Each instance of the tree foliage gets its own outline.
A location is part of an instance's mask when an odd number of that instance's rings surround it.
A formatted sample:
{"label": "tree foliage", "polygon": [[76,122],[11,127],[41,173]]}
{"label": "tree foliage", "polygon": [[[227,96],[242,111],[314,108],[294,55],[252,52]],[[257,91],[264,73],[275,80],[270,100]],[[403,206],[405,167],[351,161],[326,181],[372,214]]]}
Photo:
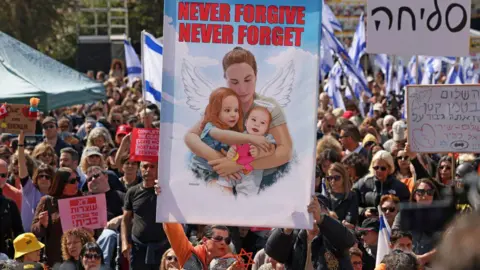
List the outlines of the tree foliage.
{"label": "tree foliage", "polygon": [[[85,6],[106,7],[106,0],[0,0],[0,31],[1,31],[42,52],[70,66],[75,66],[75,57],[77,46],[77,23],[82,22],[82,24],[93,24],[92,19],[88,15],[81,13],[77,13],[77,6]],[[145,30],[158,37],[162,36],[163,28],[163,16],[164,0],[129,0],[128,7],[129,35],[133,44],[139,45],[141,36],[141,31]],[[111,0],[112,7],[116,7],[123,5],[123,1]]]}

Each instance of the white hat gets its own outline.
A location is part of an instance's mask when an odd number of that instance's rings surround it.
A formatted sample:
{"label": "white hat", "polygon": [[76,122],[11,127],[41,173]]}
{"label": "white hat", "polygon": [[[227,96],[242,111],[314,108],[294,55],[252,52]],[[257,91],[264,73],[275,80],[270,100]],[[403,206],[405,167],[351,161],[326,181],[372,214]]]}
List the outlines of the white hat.
{"label": "white hat", "polygon": [[398,141],[402,141],[406,139],[405,134],[406,126],[404,122],[402,121],[396,121],[393,125],[392,129],[393,131],[393,141],[398,142]]}
{"label": "white hat", "polygon": [[375,111],[383,112],[383,107],[381,103],[375,103],[373,109]]}

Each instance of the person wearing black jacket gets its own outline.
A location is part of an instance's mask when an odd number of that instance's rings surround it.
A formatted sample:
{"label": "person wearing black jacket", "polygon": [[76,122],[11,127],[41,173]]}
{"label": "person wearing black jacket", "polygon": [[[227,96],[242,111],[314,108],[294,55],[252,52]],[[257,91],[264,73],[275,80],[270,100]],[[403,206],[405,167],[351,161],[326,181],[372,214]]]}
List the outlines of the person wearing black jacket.
{"label": "person wearing black jacket", "polygon": [[5,185],[7,180],[8,172],[8,167],[6,162],[0,159],[0,253],[4,253],[12,259],[14,252],[13,241],[16,237],[24,232],[21,216],[18,208],[14,201],[4,197],[2,193],[2,189]]}
{"label": "person wearing black jacket", "polygon": [[392,194],[398,197],[403,202],[408,201],[410,197],[410,193],[407,186],[393,176],[395,169],[393,158],[389,152],[382,150],[377,152],[373,158],[371,163],[370,170],[371,174],[361,179],[353,185],[353,190],[356,191],[359,199],[359,211],[360,215],[366,217],[366,218],[375,216],[375,210],[379,203],[382,195]]}
{"label": "person wearing black jacket", "polygon": [[[315,222],[313,230],[309,231],[305,230],[275,229],[267,240],[265,250],[268,256],[285,265],[286,270],[311,269],[319,270],[324,269],[339,269],[346,270],[353,269],[350,260],[348,252],[349,248],[355,244],[355,237],[349,230],[336,220],[328,216],[328,211],[325,205],[321,206],[317,197],[313,197],[308,209],[313,215]],[[320,195],[322,203],[327,199]]]}

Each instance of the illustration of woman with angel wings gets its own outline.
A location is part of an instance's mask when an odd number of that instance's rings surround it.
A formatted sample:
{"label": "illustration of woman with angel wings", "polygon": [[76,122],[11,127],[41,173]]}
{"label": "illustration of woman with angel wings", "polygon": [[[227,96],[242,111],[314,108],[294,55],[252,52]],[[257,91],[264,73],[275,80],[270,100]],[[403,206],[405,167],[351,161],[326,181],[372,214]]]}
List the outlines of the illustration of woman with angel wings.
{"label": "illustration of woman with angel wings", "polygon": [[[292,157],[293,149],[291,136],[288,129],[285,115],[282,108],[289,103],[294,80],[294,66],[292,61],[278,72],[260,91],[256,92],[257,72],[257,65],[255,57],[251,52],[240,47],[236,47],[225,55],[223,59],[223,70],[227,85],[231,89],[237,94],[241,110],[245,114],[240,117],[246,117],[246,113],[250,112],[253,107],[267,104],[270,108],[271,119],[268,133],[272,135],[275,142],[275,147],[265,139],[259,140],[259,136],[251,134],[241,134],[245,136],[251,136],[250,143],[258,148],[263,158],[256,159],[249,164],[252,170],[264,170],[260,190],[275,183],[286,171],[288,163]],[[240,173],[246,168],[234,160],[225,156],[226,154],[212,148],[201,140],[203,119],[190,129],[185,136],[185,143],[194,155],[205,159],[212,168],[214,172],[208,180],[214,179],[219,176],[231,180],[241,181]],[[182,77],[187,97],[187,103],[193,110],[202,110],[209,102],[209,98],[214,87],[199,75],[198,71],[184,60],[182,67]],[[237,136],[222,136],[219,141],[223,144],[230,146],[245,143],[245,141],[238,141]]]}

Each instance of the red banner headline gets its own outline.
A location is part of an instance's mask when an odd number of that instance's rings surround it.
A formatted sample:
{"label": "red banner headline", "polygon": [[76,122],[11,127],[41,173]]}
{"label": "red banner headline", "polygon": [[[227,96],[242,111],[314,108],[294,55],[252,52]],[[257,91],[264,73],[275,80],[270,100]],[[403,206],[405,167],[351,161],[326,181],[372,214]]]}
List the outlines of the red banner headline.
{"label": "red banner headline", "polygon": [[[234,32],[236,35],[238,44],[261,45],[288,46],[301,46],[302,36],[304,31],[305,19],[305,7],[299,6],[286,6],[242,4],[236,4],[233,8],[233,17],[231,5],[227,3],[200,3],[178,2],[179,38],[179,42],[205,43],[230,44],[234,44]],[[233,22],[240,23],[235,31],[234,27],[229,24]],[[264,26],[256,25],[251,24],[269,24]],[[273,26],[280,23],[282,26]]]}

